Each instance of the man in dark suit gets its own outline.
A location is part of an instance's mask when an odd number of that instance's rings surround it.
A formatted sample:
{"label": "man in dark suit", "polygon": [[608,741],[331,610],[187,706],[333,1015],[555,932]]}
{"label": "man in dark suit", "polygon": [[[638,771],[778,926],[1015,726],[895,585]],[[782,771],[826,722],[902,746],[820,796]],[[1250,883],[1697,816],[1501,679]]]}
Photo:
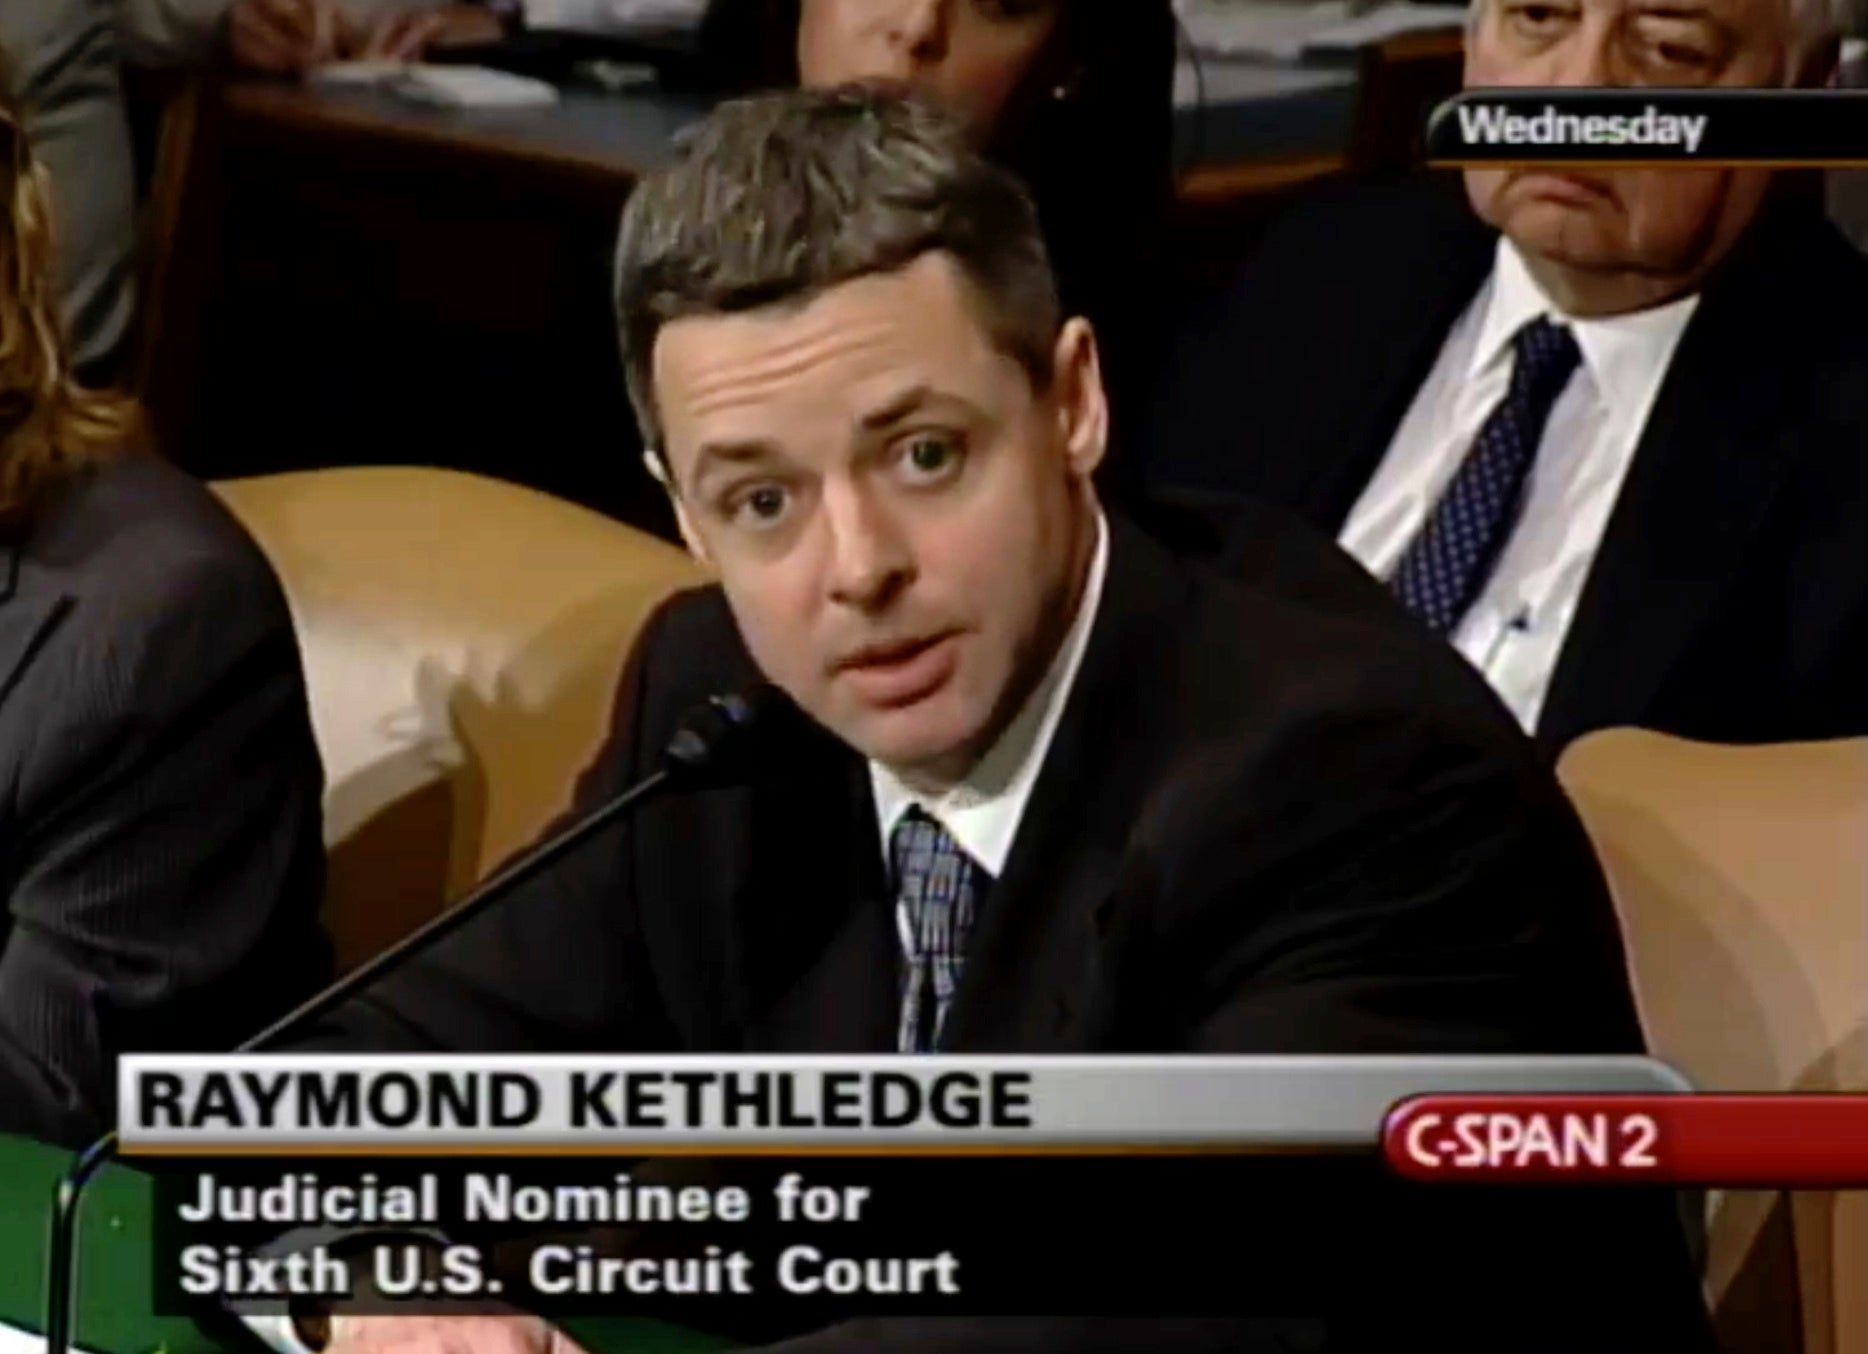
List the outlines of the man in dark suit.
{"label": "man in dark suit", "polygon": [[256,1028],[329,978],[330,952],[317,926],[323,876],[322,775],[290,611],[266,559],[209,491],[167,462],[142,452],[134,405],[77,384],[57,311],[44,180],[4,89],[0,91],[0,473],[0,952],[0,1131],[76,1147],[113,1122],[117,1054],[225,1048],[229,1032]]}
{"label": "man in dark suit", "polygon": [[124,451],[73,471],[35,496],[30,527],[0,539],[0,772],[8,789],[0,815],[0,879],[8,909],[0,925],[0,1131],[73,1146],[97,1137],[114,1119],[116,1055],[128,1051],[221,1050],[232,1035],[258,1028],[331,977],[331,954],[317,921],[324,874],[320,766],[292,622],[277,581],[260,551],[205,488],[157,457]]}
{"label": "man in dark suit", "polygon": [[[1823,218],[1817,195],[1769,171],[1654,169],[1588,173],[1469,170],[1463,186],[1426,179],[1329,188],[1270,231],[1235,287],[1202,306],[1164,363],[1146,459],[1162,484],[1270,498],[1326,531],[1471,660],[1550,753],[1590,729],[1628,723],[1713,741],[1776,741],[1868,733],[1868,421],[1868,265]],[[1697,0],[1661,11],[1634,0],[1588,0],[1545,6],[1482,0],[1469,33],[1467,84],[1767,86],[1818,82],[1835,54],[1828,6]]]}
{"label": "man in dark suit", "polygon": [[[768,679],[784,694],[745,782],[666,797],[339,1014],[315,1043],[360,1048],[774,1052],[1636,1052],[1642,1047],[1615,923],[1587,842],[1550,776],[1481,682],[1353,571],[1326,608],[1296,599],[1273,570],[1232,582],[1187,566],[1099,507],[1092,484],[1109,423],[1090,327],[1061,317],[1029,200],[938,115],[879,94],[797,92],[728,106],[707,123],[682,162],[638,187],[623,224],[619,295],[632,386],[653,453],[693,545],[717,566],[721,584],[671,599],[642,634],[617,701],[613,735],[577,795],[589,807],[642,776],[697,699]],[[1295,1348],[1233,1322],[1170,1324],[883,1321],[801,1335],[783,1350]],[[543,1328],[520,1321],[343,1317],[334,1344],[347,1351],[545,1349]],[[1639,1238],[1627,1288],[1679,1316],[1696,1303],[1663,1210],[1606,1232],[1602,1246]],[[1241,1307],[1266,1313],[1279,1301],[1246,1282]],[[1296,537],[1293,557],[1328,548]]]}

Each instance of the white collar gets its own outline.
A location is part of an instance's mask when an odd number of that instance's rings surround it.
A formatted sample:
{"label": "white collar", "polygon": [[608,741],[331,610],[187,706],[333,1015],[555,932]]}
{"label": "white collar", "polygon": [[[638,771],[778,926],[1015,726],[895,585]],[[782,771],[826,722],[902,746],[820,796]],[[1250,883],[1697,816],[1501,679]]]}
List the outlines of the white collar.
{"label": "white collar", "polygon": [[1109,533],[1106,521],[1098,509],[1096,547],[1079,607],[1046,675],[999,738],[964,780],[932,799],[916,791],[887,767],[871,759],[869,769],[885,861],[894,828],[910,807],[918,807],[942,825],[977,864],[994,877],[1001,875],[1031,792],[1052,741],[1083,658],[1103,589],[1109,554]]}
{"label": "white collar", "polygon": [[1500,236],[1485,313],[1472,354],[1468,378],[1475,378],[1495,363],[1509,360],[1512,339],[1523,325],[1544,315],[1572,330],[1586,368],[1604,402],[1620,414],[1642,418],[1657,391],[1675,349],[1699,301],[1696,293],[1650,309],[1605,318],[1577,319],[1556,309],[1536,282],[1515,244]]}

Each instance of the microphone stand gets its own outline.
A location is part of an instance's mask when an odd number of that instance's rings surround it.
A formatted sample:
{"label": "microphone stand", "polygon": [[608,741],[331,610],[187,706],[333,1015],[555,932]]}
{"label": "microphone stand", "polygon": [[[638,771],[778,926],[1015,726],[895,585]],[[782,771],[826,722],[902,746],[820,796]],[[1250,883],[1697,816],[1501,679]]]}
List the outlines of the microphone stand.
{"label": "microphone stand", "polygon": [[72,1341],[76,1230],[77,1212],[83,1190],[97,1170],[114,1154],[118,1136],[113,1129],[81,1152],[59,1183],[52,1212],[47,1262],[48,1305],[47,1310],[46,1341],[47,1354],[69,1354]]}
{"label": "microphone stand", "polygon": [[[507,894],[512,885],[538,872],[662,790],[714,768],[721,756],[760,715],[765,689],[745,695],[715,696],[691,713],[664,750],[661,766],[567,830],[532,847],[496,872],[458,904],[442,912],[235,1047],[232,1053],[252,1053],[322,1016],[416,952],[457,929]],[[59,1182],[52,1208],[47,1259],[47,1309],[45,1354],[71,1354],[75,1319],[77,1213],[87,1184],[115,1153],[120,1134],[113,1128],[80,1152]]]}

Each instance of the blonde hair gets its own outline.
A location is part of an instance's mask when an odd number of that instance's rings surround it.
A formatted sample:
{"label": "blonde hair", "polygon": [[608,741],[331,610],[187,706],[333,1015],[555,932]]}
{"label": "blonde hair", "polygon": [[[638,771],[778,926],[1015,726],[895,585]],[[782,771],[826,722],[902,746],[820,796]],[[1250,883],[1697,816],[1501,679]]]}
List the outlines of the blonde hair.
{"label": "blonde hair", "polygon": [[14,527],[27,515],[41,491],[62,475],[141,440],[142,420],[136,401],[121,393],[86,389],[74,375],[55,282],[51,201],[46,171],[32,156],[16,106],[0,89],[0,236],[0,527]]}

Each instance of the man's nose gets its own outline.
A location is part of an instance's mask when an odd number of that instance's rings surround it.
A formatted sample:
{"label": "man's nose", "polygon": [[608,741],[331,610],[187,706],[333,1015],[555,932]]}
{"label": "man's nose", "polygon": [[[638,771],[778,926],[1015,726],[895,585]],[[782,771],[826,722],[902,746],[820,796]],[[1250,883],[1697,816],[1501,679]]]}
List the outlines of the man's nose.
{"label": "man's nose", "polygon": [[897,524],[884,506],[859,485],[826,486],[824,497],[824,520],[829,536],[829,595],[837,604],[872,612],[887,605],[913,576],[912,554]]}

